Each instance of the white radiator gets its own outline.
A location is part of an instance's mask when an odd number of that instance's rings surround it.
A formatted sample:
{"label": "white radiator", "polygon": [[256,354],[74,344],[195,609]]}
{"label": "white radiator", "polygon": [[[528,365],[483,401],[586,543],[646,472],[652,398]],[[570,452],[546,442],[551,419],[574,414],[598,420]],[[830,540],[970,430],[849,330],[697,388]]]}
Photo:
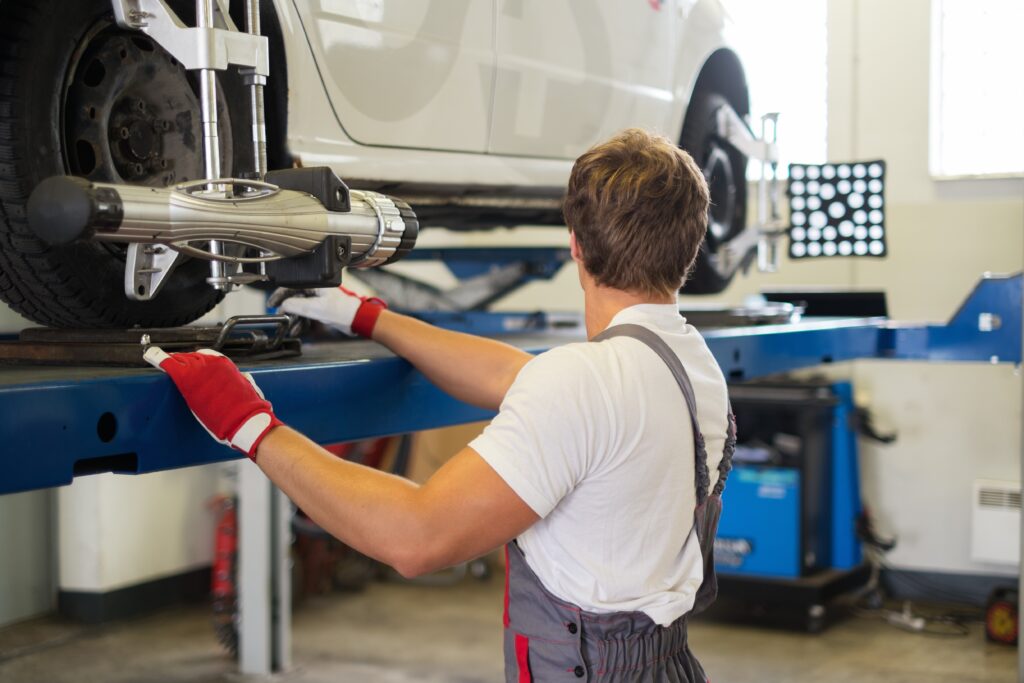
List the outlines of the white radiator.
{"label": "white radiator", "polygon": [[1020,483],[991,480],[975,480],[973,489],[972,510],[971,556],[974,561],[999,564],[1018,565],[1020,556],[1020,536],[1021,488]]}

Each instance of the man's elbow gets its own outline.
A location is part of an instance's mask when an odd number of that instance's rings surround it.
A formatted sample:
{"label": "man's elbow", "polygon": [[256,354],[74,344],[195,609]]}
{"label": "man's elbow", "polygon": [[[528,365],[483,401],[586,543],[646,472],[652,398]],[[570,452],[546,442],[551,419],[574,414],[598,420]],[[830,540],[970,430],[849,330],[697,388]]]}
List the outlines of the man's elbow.
{"label": "man's elbow", "polygon": [[422,488],[417,490],[417,497],[413,499],[415,504],[414,513],[410,515],[401,535],[403,539],[394,541],[384,561],[405,578],[412,579],[450,567],[462,561],[466,556],[466,550],[450,523],[437,513],[424,496]]}
{"label": "man's elbow", "polygon": [[407,548],[396,552],[389,564],[403,577],[407,579],[414,579],[450,566],[451,563],[445,561],[436,550],[429,547]]}
{"label": "man's elbow", "polygon": [[430,569],[423,562],[404,562],[400,563],[394,563],[393,568],[404,578],[410,580],[430,573]]}

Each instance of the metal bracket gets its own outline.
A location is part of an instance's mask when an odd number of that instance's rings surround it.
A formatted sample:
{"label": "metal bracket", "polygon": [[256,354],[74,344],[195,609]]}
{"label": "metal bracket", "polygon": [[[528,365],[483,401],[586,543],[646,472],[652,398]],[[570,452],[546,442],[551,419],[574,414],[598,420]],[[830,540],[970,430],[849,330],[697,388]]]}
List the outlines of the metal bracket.
{"label": "metal bracket", "polygon": [[758,242],[758,267],[761,272],[777,272],[780,258],[779,242],[786,233],[786,227],[781,220],[779,208],[780,199],[777,148],[777,137],[778,113],[769,113],[761,116],[761,136],[763,144],[770,147],[770,158],[761,159],[762,168],[758,183],[758,218],[757,227],[760,238]]}
{"label": "metal bracket", "polygon": [[755,226],[748,228],[728,242],[720,246],[718,250],[714,255],[719,260],[721,269],[727,272],[733,272],[742,266],[752,248],[759,247],[763,237]]}
{"label": "metal bracket", "polygon": [[180,253],[160,244],[150,244],[134,243],[129,245],[126,259],[124,284],[126,297],[136,301],[149,301],[158,294],[167,277],[180,261]]}
{"label": "metal bracket", "polygon": [[266,37],[239,31],[230,18],[223,0],[214,0],[221,27],[187,27],[163,0],[111,0],[117,24],[123,28],[138,30],[150,36],[180,62],[187,70],[206,69],[224,70],[231,64],[252,69],[258,75],[264,77],[269,76],[269,43]]}
{"label": "metal bracket", "polygon": [[761,137],[755,136],[748,124],[730,106],[721,106],[716,113],[717,134],[747,157],[761,163],[761,172],[758,184],[758,215],[756,223],[725,245],[718,255],[724,262],[724,266],[730,271],[743,265],[748,251],[756,246],[758,269],[762,272],[777,272],[781,253],[777,244],[786,233],[780,219],[779,207],[777,125],[779,113],[769,113],[761,116]]}
{"label": "metal bracket", "polygon": [[[756,137],[746,122],[730,106],[722,106],[716,111],[717,135],[729,143],[749,158],[768,163],[778,163],[778,151],[776,141]],[[777,120],[779,114],[773,113],[762,116],[762,129],[766,119]]]}
{"label": "metal bracket", "polygon": [[[288,315],[280,315],[243,315],[230,317],[221,327],[216,340],[211,348],[218,351],[222,350],[228,344],[229,340],[246,339],[256,351],[272,351],[280,349],[294,321]],[[272,339],[260,328],[267,325],[273,325],[275,330]]]}

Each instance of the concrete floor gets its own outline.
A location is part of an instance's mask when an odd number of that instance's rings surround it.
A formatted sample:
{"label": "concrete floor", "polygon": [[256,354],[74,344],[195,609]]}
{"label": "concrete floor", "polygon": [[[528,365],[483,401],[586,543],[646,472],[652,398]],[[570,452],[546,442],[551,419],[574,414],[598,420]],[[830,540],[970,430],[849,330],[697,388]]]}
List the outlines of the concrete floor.
{"label": "concrete floor", "polygon": [[[378,583],[359,594],[337,594],[305,600],[294,616],[294,670],[272,680],[290,683],[380,682],[384,683],[439,682],[475,683],[501,680],[501,576],[482,583],[469,578],[457,586],[436,588]],[[878,681],[897,683],[954,683],[1008,682],[1016,679],[1016,649],[986,644],[979,626],[964,638],[939,638],[901,632],[875,619],[851,618],[816,636],[703,622],[691,627],[692,646],[714,681],[774,683],[836,683]],[[53,619],[40,619],[0,630],[0,680],[4,683],[162,683],[166,682],[239,683],[265,679],[239,676],[215,642],[206,606],[191,606],[97,628],[82,627]]]}

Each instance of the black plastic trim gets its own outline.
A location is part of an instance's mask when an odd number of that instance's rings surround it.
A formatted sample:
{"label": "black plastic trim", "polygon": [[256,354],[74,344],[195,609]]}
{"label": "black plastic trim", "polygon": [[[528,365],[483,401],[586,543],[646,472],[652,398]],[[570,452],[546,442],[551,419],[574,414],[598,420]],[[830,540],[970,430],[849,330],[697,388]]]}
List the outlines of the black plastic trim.
{"label": "black plastic trim", "polygon": [[407,203],[392,196],[392,199],[399,210],[405,225],[403,236],[398,247],[395,252],[383,265],[393,263],[405,257],[414,247],[416,243],[420,226],[418,216]]}
{"label": "black plastic trim", "polygon": [[351,212],[351,200],[348,186],[328,167],[308,167],[283,169],[267,172],[265,181],[284,189],[305,192],[317,198],[329,211],[340,212]]}

